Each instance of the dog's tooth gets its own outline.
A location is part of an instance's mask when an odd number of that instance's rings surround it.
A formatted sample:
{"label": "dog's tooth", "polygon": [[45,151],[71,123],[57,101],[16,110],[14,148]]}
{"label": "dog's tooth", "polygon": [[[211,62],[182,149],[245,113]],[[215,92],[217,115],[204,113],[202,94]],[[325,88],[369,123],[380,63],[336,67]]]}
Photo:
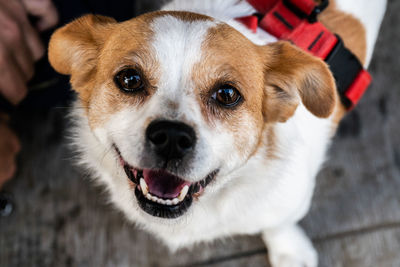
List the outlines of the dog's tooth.
{"label": "dog's tooth", "polygon": [[140,186],[142,190],[143,195],[145,195],[145,197],[148,193],[148,187],[144,179],[142,177],[140,180]]}
{"label": "dog's tooth", "polygon": [[178,198],[174,198],[173,200],[172,198],[172,205],[175,205],[179,203],[179,199]]}
{"label": "dog's tooth", "polygon": [[168,199],[166,201],[165,199],[165,204],[168,205],[172,205],[172,200]]}
{"label": "dog's tooth", "polygon": [[151,196],[151,200],[154,202],[157,202],[158,198],[155,196]]}
{"label": "dog's tooth", "polygon": [[157,199],[156,202],[160,204],[163,204],[163,200],[161,199]]}
{"label": "dog's tooth", "polygon": [[149,200],[152,200],[152,196],[148,193],[144,196]]}
{"label": "dog's tooth", "polygon": [[178,197],[179,202],[180,201],[184,201],[183,200],[187,194],[189,189],[189,186],[187,185],[185,185],[182,189]]}

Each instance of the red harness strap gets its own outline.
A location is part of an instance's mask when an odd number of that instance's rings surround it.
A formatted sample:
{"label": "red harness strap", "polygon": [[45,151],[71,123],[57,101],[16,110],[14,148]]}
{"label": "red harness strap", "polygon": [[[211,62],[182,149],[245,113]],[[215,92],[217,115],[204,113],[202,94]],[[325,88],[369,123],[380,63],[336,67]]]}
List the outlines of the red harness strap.
{"label": "red harness strap", "polygon": [[368,87],[371,81],[371,77],[368,72],[364,70],[360,62],[348,49],[343,46],[343,43],[339,37],[331,32],[321,23],[317,21],[316,17],[328,4],[328,0],[323,0],[321,4],[317,5],[313,0],[247,0],[259,13],[254,15],[238,19],[255,33],[259,27],[281,40],[288,40],[304,50],[326,61],[330,67],[335,79],[343,103],[349,111],[356,105]]}

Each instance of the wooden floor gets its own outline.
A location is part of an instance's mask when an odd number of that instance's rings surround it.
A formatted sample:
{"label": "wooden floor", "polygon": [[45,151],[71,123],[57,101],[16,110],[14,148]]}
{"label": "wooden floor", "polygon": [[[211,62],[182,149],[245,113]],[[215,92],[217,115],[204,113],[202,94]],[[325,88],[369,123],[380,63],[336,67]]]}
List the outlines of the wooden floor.
{"label": "wooden floor", "polygon": [[[120,213],[116,212],[107,202],[102,188],[96,188],[79,168],[73,167],[73,154],[66,147],[67,142],[63,137],[69,123],[62,118],[66,110],[58,109],[48,114],[21,114],[17,126],[24,143],[24,149],[19,160],[20,168],[17,178],[5,188],[13,194],[16,208],[10,217],[0,217],[0,266],[58,266],[227,266],[267,266],[266,251],[260,237],[238,237],[205,245],[200,245],[191,250],[184,250],[172,255],[156,240],[146,233],[128,224]],[[335,267],[343,266],[358,267],[378,266],[383,267],[400,267],[400,23],[400,0],[391,0],[370,69],[374,78],[374,83],[358,107],[348,115],[332,145],[329,159],[318,176],[318,182],[311,211],[301,223],[312,238],[319,253],[320,266]]]}

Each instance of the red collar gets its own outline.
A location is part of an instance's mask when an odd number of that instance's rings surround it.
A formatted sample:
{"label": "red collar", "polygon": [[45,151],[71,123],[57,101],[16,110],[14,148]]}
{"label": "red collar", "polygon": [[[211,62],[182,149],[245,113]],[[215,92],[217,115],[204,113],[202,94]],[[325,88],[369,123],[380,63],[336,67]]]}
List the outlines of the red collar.
{"label": "red collar", "polygon": [[288,40],[304,50],[326,61],[330,68],[335,78],[337,87],[343,104],[348,110],[352,109],[358,102],[368,87],[372,80],[370,74],[364,69],[359,61],[350,50],[345,47],[339,36],[332,33],[321,23],[317,21],[317,15],[325,9],[328,4],[328,0],[324,0],[318,5],[312,0],[247,0],[259,13],[238,19],[241,22],[254,32],[256,32],[258,27],[262,29],[281,40]]}

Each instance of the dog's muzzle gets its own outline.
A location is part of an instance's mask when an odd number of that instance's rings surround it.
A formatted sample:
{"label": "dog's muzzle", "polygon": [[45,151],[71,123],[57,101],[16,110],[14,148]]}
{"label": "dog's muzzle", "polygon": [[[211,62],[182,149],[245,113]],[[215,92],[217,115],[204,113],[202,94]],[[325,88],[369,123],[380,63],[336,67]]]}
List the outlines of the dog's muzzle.
{"label": "dog's muzzle", "polygon": [[156,120],[151,123],[146,130],[146,139],[147,147],[158,162],[163,162],[162,166],[154,169],[133,167],[125,161],[115,144],[114,147],[119,156],[121,165],[124,169],[127,176],[135,189],[135,195],[141,208],[146,212],[156,217],[169,218],[175,218],[184,214],[192,204],[193,198],[197,198],[203,193],[204,189],[214,178],[219,170],[211,171],[202,181],[190,182],[181,177],[171,170],[167,169],[168,163],[175,162],[180,162],[193,151],[196,144],[196,136],[193,128],[183,123],[179,122],[163,120]]}

